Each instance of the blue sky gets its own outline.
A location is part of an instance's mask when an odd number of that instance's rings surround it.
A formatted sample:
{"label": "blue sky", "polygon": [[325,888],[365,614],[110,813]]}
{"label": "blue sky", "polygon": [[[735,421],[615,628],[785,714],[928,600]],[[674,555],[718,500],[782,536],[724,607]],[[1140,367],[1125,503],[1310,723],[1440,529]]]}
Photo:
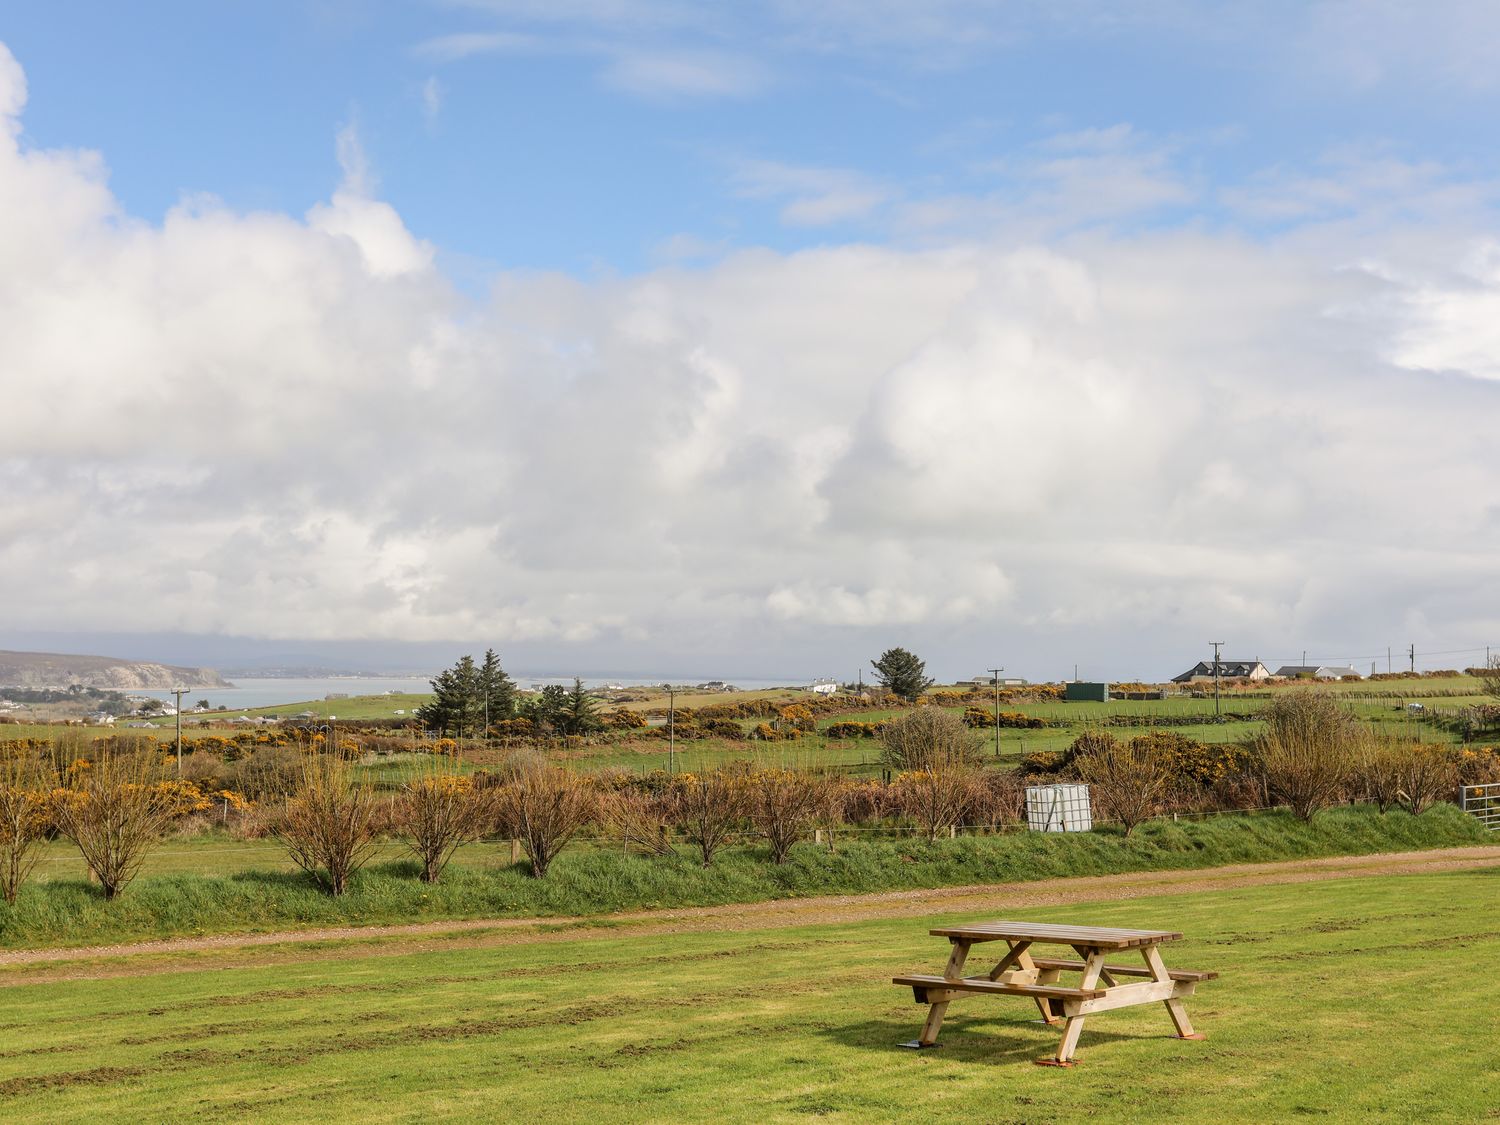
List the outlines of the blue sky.
{"label": "blue sky", "polygon": [[318,652],[399,669],[490,645],[535,674],[842,677],[892,643],[917,649],[945,677],[1001,664],[1020,675],[1157,679],[1191,665],[1219,638],[1232,658],[1354,660],[1413,643],[1445,667],[1500,641],[1500,474],[1490,446],[1500,415],[1499,8],[1488,2],[1140,0],[839,0],[708,5],[668,0],[470,0],[329,3],[27,4],[0,13],[0,394],[8,423],[0,470],[0,645],[201,660]]}
{"label": "blue sky", "polygon": [[1253,6],[1186,4],[991,3],[831,5],[816,20],[778,3],[727,5],[597,2],[495,3],[69,3],[15,6],[0,30],[26,68],[32,92],[26,135],[41,147],[91,147],[108,154],[112,189],[131,214],[157,218],[186,195],[209,192],[235,208],[303,212],[337,183],[333,136],[353,122],[386,198],[416,235],[434,242],[459,276],[506,268],[637,272],[674,256],[762,245],[782,250],[859,239],[921,243],[983,228],[983,218],[921,223],[910,215],[924,201],[1014,200],[1035,189],[1034,168],[1056,154],[1057,137],[1128,128],[1124,147],[1182,190],[1146,197],[1120,214],[1065,216],[1069,222],[1180,223],[1189,217],[1259,233],[1278,217],[1226,213],[1221,192],[1294,170],[1316,173],[1334,154],[1361,151],[1453,167],[1467,176],[1494,174],[1491,146],[1497,87],[1454,43],[1470,19],[1493,38],[1495,22],[1448,4],[1455,30],[1437,33],[1374,5],[1278,3]]}

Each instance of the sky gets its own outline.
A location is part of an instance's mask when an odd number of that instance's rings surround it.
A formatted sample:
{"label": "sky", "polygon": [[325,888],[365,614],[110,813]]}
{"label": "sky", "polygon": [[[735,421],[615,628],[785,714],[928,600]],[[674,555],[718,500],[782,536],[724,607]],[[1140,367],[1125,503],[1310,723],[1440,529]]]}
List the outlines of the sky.
{"label": "sky", "polygon": [[1043,1],[424,0],[112,4],[62,1],[0,9],[0,645],[230,665],[304,657],[373,670],[426,669],[489,645],[526,673],[848,679],[888,646],[911,647],[944,679],[998,666],[1030,678],[1161,679],[1207,656],[1377,665],[1415,645],[1418,667],[1463,667],[1500,648],[1500,137],[1500,7],[1479,0]]}

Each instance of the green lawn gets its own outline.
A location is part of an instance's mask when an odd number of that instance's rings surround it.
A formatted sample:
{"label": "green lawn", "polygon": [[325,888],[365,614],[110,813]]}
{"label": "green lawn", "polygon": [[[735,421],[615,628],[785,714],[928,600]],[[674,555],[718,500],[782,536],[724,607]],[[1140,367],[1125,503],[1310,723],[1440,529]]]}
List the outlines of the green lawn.
{"label": "green lawn", "polygon": [[1189,937],[1169,950],[1169,964],[1222,972],[1187,1003],[1205,1042],[1178,1042],[1158,1005],[1091,1016],[1072,1071],[1031,1066],[1056,1040],[1022,1001],[975,997],[954,1002],[939,1050],[918,1055],[894,1046],[915,1034],[922,1012],[891,975],[940,969],[947,948],[925,929],[970,915],[734,932],[674,934],[498,946],[475,938],[413,952],[396,939],[136,959],[97,967],[145,975],[21,984],[27,970],[6,969],[0,994],[0,1116],[25,1122],[277,1120],[384,1122],[473,1121],[940,1121],[1263,1122],[1318,1117],[1339,1121],[1480,1121],[1500,1114],[1493,1031],[1500,979],[1486,969],[1500,957],[1494,910],[1500,878],[1495,870],[1340,881],[991,912],[1052,921],[1183,930]]}

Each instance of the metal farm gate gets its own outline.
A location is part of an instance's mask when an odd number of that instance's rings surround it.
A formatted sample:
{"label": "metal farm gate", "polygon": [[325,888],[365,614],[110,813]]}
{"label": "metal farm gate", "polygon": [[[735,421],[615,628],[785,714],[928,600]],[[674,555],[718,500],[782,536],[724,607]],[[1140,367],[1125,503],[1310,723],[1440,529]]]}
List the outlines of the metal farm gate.
{"label": "metal farm gate", "polygon": [[1500,831],[1500,784],[1462,786],[1460,792],[1460,805],[1462,810],[1474,816],[1487,828],[1493,831]]}

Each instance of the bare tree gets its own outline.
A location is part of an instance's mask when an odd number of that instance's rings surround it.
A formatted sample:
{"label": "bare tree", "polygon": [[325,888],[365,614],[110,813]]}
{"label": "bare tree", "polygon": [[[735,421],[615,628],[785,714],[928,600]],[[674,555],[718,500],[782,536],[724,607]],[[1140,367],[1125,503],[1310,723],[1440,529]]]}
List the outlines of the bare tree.
{"label": "bare tree", "polygon": [[1270,798],[1286,804],[1304,821],[1339,800],[1370,736],[1368,731],[1327,692],[1296,691],[1274,700],[1264,713],[1267,726],[1256,741]]}
{"label": "bare tree", "polygon": [[343,895],[352,876],[368,861],[374,850],[376,801],[371,787],[355,779],[352,765],[333,753],[315,753],[306,755],[298,789],[286,799],[273,821],[273,830],[295,863],[310,875],[331,895]]}
{"label": "bare tree", "polygon": [[163,759],[157,754],[100,746],[91,762],[81,762],[68,770],[65,787],[55,792],[51,810],[58,829],[77,845],[91,874],[99,881],[106,899],[114,900],[137,874],[151,845],[158,840],[177,810],[177,794],[171,789]]}
{"label": "bare tree", "polygon": [[421,771],[404,784],[394,803],[393,818],[396,830],[405,837],[411,850],[422,863],[421,881],[435,884],[457,848],[478,839],[492,828],[495,818],[493,791],[476,786],[470,778],[460,773],[452,760],[440,755],[429,755]]}
{"label": "bare tree", "polygon": [[675,801],[678,824],[684,834],[698,847],[704,867],[711,865],[714,854],[730,837],[746,813],[746,784],[742,772],[721,768],[701,773],[683,775],[676,788]]}
{"label": "bare tree", "polygon": [[510,778],[495,791],[497,816],[502,829],[519,840],[529,859],[533,877],[545,877],[554,859],[584,825],[596,815],[597,803],[594,791],[587,779],[571,771],[537,760],[514,769]]}
{"label": "bare tree", "polygon": [[747,804],[749,816],[756,829],[768,842],[773,863],[784,864],[792,845],[810,834],[819,817],[828,808],[827,785],[824,779],[804,771],[781,769],[764,769],[751,774],[747,788]]}
{"label": "bare tree", "polygon": [[52,826],[47,778],[48,773],[39,757],[28,751],[0,751],[0,892],[8,903],[15,903],[19,888],[31,872],[39,856],[38,849]]}
{"label": "bare tree", "polygon": [[1496,699],[1500,699],[1500,653],[1489,658],[1480,676],[1485,692]]}
{"label": "bare tree", "polygon": [[1452,793],[1458,782],[1458,767],[1445,748],[1410,742],[1378,742],[1372,739],[1360,752],[1359,773],[1367,794],[1383,812],[1393,807],[1404,807],[1414,815],[1419,815],[1434,802]]}
{"label": "bare tree", "polygon": [[948,764],[932,769],[906,771],[897,778],[896,787],[903,813],[916,819],[930,840],[935,840],[943,830],[953,828],[960,824],[971,803],[976,782],[974,768],[961,764]]}
{"label": "bare tree", "polygon": [[976,764],[980,760],[979,738],[965,725],[959,716],[937,707],[926,706],[918,708],[886,724],[880,735],[883,746],[883,762],[891,768],[900,771],[925,771],[940,770],[950,766],[964,766]]}
{"label": "bare tree", "polygon": [[1121,823],[1128,838],[1136,826],[1154,815],[1168,788],[1169,774],[1151,739],[1138,738],[1126,745],[1112,739],[1095,745],[1090,752],[1077,754],[1073,764],[1081,779],[1086,782],[1105,816]]}
{"label": "bare tree", "polygon": [[605,829],[615,837],[654,855],[668,857],[676,854],[671,832],[676,820],[676,812],[672,795],[667,793],[651,793],[632,788],[622,788],[603,797],[600,802],[600,816]]}

